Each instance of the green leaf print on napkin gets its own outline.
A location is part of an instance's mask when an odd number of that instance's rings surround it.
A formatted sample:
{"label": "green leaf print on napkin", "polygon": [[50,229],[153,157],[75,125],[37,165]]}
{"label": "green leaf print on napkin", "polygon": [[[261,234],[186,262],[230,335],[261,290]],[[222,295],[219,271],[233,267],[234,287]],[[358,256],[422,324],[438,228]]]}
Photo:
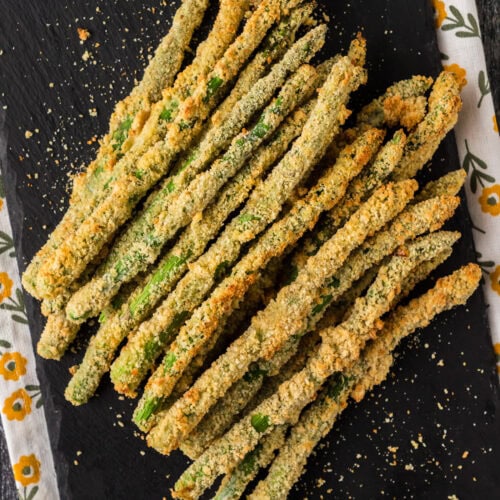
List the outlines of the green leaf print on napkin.
{"label": "green leaf print on napkin", "polygon": [[481,93],[481,97],[477,105],[479,109],[482,103],[483,99],[483,98],[491,92],[490,85],[488,79],[487,79],[485,71],[481,70],[478,75],[478,86]]}
{"label": "green leaf print on napkin", "polygon": [[12,320],[24,324],[28,324],[26,310],[23,296],[22,291],[18,288],[15,293],[16,295],[17,301],[11,297],[8,298],[7,301],[0,304],[0,309],[3,310],[10,311],[14,314],[11,315]]}
{"label": "green leaf print on napkin", "polygon": [[458,9],[450,4],[449,9],[452,14],[452,17],[448,16],[445,20],[450,22],[441,26],[442,31],[459,30],[454,35],[460,38],[479,37],[480,35],[478,22],[472,14],[468,13],[467,16],[468,25],[464,17]]}
{"label": "green leaf print on napkin", "polygon": [[12,250],[9,254],[10,257],[15,257],[15,253],[13,249],[14,247],[14,243],[12,237],[10,236],[6,233],[2,231],[0,231],[0,255],[10,250]]}
{"label": "green leaf print on napkin", "polygon": [[462,166],[469,176],[470,180],[470,190],[475,194],[477,190],[477,185],[478,183],[483,187],[485,186],[484,182],[494,183],[496,179],[482,171],[488,168],[486,162],[475,155],[469,150],[468,141],[465,139],[466,154],[464,158]]}

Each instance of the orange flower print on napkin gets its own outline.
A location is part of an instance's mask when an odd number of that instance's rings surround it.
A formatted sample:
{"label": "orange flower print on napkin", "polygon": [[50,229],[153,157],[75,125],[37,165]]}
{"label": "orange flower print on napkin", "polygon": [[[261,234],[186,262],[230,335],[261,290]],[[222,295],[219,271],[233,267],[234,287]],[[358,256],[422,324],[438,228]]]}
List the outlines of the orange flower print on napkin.
{"label": "orange flower print on napkin", "polygon": [[4,301],[5,299],[10,297],[12,292],[13,282],[10,278],[7,273],[3,272],[0,272],[0,303]]}
{"label": "orange flower print on napkin", "polygon": [[484,188],[480,197],[479,201],[482,211],[491,215],[496,216],[500,215],[500,187],[499,183],[489,187]]}
{"label": "orange flower print on napkin", "polygon": [[495,269],[490,275],[491,284],[491,288],[499,295],[500,295],[500,265],[498,265]]}
{"label": "orange flower print on napkin", "polygon": [[493,123],[493,129],[497,134],[499,131],[498,124],[497,120],[496,115],[493,115],[492,119]]}
{"label": "orange flower print on napkin", "polygon": [[26,374],[26,368],[27,360],[20,353],[16,352],[7,352],[0,357],[0,375],[6,380],[11,380],[16,381],[22,376]]}
{"label": "orange flower print on napkin", "polygon": [[466,70],[454,62],[453,64],[449,65],[444,65],[444,70],[449,72],[454,73],[457,78],[459,84],[461,89],[467,84],[466,74],[467,76]]}
{"label": "orange flower print on napkin", "polygon": [[31,484],[38,483],[40,479],[40,462],[34,454],[27,456],[21,456],[19,460],[13,467],[14,476],[15,480],[25,487]]}
{"label": "orange flower print on napkin", "polygon": [[23,420],[27,415],[31,413],[31,398],[25,389],[20,389],[12,393],[10,397],[6,398],[2,411],[6,416],[10,420]]}
{"label": "orange flower print on napkin", "polygon": [[442,23],[446,19],[447,15],[444,1],[438,0],[432,0],[433,5],[435,13],[435,24],[437,28],[441,27]]}
{"label": "orange flower print on napkin", "polygon": [[0,198],[0,212],[2,210],[3,206],[3,199]]}

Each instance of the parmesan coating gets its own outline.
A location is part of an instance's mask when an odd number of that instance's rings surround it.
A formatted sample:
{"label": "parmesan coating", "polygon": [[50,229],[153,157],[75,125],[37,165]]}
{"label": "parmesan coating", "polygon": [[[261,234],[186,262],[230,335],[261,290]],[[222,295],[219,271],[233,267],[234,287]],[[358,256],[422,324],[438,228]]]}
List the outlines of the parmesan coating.
{"label": "parmesan coating", "polygon": [[221,104],[211,118],[212,124],[218,125],[225,121],[230,114],[233,107],[237,105],[239,100],[248,93],[254,84],[265,75],[275,61],[280,59],[285,53],[288,48],[294,41],[296,32],[307,20],[312,13],[315,4],[309,3],[293,9],[289,17],[284,18],[280,22],[269,34],[264,41],[262,48],[249,63],[240,74],[230,94]]}
{"label": "parmesan coating", "polygon": [[[307,320],[307,316],[314,303],[318,292],[347,257],[352,250],[371,234],[402,210],[416,189],[416,181],[410,181],[400,184],[390,184],[379,189],[332,239],[325,243],[318,253],[310,258],[293,283],[281,289],[276,298],[254,318],[248,330],[233,343],[224,354],[216,360],[208,370],[204,372],[189,391],[171,407],[167,416],[148,434],[148,444],[163,453],[167,453],[176,447],[228,388],[247,371],[251,363],[261,358],[270,359],[293,335],[304,330]],[[164,365],[162,370],[172,376],[172,372]],[[227,307],[222,300],[219,304],[219,310]],[[161,387],[165,382],[165,377],[156,385]],[[204,334],[201,329],[199,335]]]}
{"label": "parmesan coating", "polygon": [[268,30],[280,15],[280,9],[293,6],[297,0],[263,0],[246,23],[242,32],[224,54],[205,79],[200,79],[193,93],[182,105],[164,140],[157,143],[136,163],[131,166],[117,164],[115,180],[109,188],[109,193],[82,225],[59,246],[50,260],[41,267],[37,280],[37,287],[42,298],[49,298],[73,281],[81,274],[86,266],[115,232],[130,216],[133,209],[149,188],[153,186],[168,170],[176,154],[188,146],[199,131],[204,121],[217,102],[217,98],[224,90],[262,40]]}
{"label": "parmesan coating", "polygon": [[260,499],[286,498],[291,488],[301,475],[308,457],[322,437],[326,436],[333,426],[338,415],[345,409],[349,395],[359,403],[366,393],[385,379],[393,362],[392,352],[403,338],[411,334],[416,330],[425,326],[439,313],[465,303],[478,286],[481,275],[479,268],[474,264],[469,264],[450,275],[437,281],[433,288],[418,298],[390,313],[376,339],[366,347],[360,359],[348,372],[338,373],[329,379],[328,383],[318,399],[301,416],[299,421],[293,428],[286,442],[273,462],[266,478],[260,482],[248,498],[253,500]]}
{"label": "parmesan coating", "polygon": [[453,214],[459,203],[459,199],[452,196],[440,196],[409,206],[390,223],[387,227],[370,238],[357,250],[353,252],[339,271],[335,274],[327,285],[321,290],[320,297],[310,317],[310,327],[320,320],[325,306],[338,300],[348,291],[354,282],[362,277],[372,266],[377,265],[386,257],[396,251],[399,246],[412,239],[429,231],[437,231]]}
{"label": "parmesan coating", "polygon": [[[294,243],[307,228],[315,223],[321,212],[336,203],[345,191],[349,179],[358,172],[368,161],[382,139],[382,135],[377,129],[366,133],[354,144],[346,149],[340,157],[338,162],[326,173],[304,199],[298,201],[286,216],[269,228],[249,252],[233,269],[231,275],[218,286],[209,299],[196,310],[192,317],[181,330],[165,359],[174,360],[168,362],[168,370],[160,367],[149,381],[134,417],[137,424],[143,428],[152,408],[169,392],[176,379],[182,372],[184,366],[213,333],[221,319],[231,313],[232,308],[236,307],[248,288],[253,282],[259,270],[265,267],[271,258],[278,256],[289,246]],[[262,206],[262,198],[258,198],[258,203]],[[252,214],[260,213],[252,210]]]}
{"label": "parmesan coating", "polygon": [[396,122],[402,125],[401,120],[395,121],[392,111],[388,117],[387,113],[390,108],[387,104],[387,101],[394,103],[396,98],[399,102],[417,99],[423,97],[432,84],[432,78],[420,76],[414,76],[410,79],[402,80],[389,87],[384,94],[375,99],[363,108],[356,116],[356,129],[363,130],[367,127],[380,127],[388,123],[387,120],[394,126]]}
{"label": "parmesan coating", "polygon": [[435,81],[429,99],[429,109],[426,115],[413,132],[409,135],[402,160],[392,174],[393,180],[399,180],[414,177],[417,173],[433,155],[442,140],[457,122],[458,116],[462,103],[460,96],[460,87],[454,74],[447,72],[442,72]]}
{"label": "parmesan coating", "polygon": [[[321,94],[300,136],[289,151],[271,172],[264,182],[258,185],[238,217],[234,218],[217,241],[191,269],[190,274],[181,281],[176,289],[156,311],[147,325],[140,325],[140,335],[134,336],[133,343],[126,346],[114,364],[111,375],[117,391],[132,392],[152,364],[142,354],[145,344],[158,343],[157,356],[165,344],[158,339],[159,332],[165,331],[178,312],[194,310],[211,288],[214,274],[218,266],[224,262],[235,262],[242,244],[251,240],[278,216],[282,206],[297,184],[308,172],[321,156],[328,142],[346,118],[343,106],[349,95],[362,81],[364,73],[351,65],[346,58],[332,69],[332,76],[325,84],[330,91]],[[345,78],[346,72],[352,78]],[[119,372],[125,373],[123,378]]]}
{"label": "parmesan coating", "polygon": [[243,410],[245,414],[257,406],[261,402],[274,393],[281,383],[290,378],[294,373],[303,368],[313,344],[317,342],[317,336],[311,335],[305,337],[297,345],[297,352],[281,356],[279,352],[270,362],[263,362],[252,365],[247,373],[231,387],[224,397],[220,399],[192,432],[182,441],[180,449],[192,459],[198,458],[209,446],[214,440],[222,436],[235,420],[238,414]]}
{"label": "parmesan coating", "polygon": [[[259,145],[273,133],[287,114],[298,104],[313,93],[316,71],[310,66],[305,65],[300,67],[283,87],[277,99],[265,109],[256,125],[247,133],[242,133],[234,138],[228,151],[211,165],[210,169],[195,176],[207,162],[207,158],[198,157],[178,175],[164,181],[162,188],[142,214],[134,221],[113,247],[107,259],[97,272],[95,277],[71,299],[67,309],[69,318],[80,321],[95,314],[106,305],[122,284],[131,279],[149,263],[154,262],[166,242],[174,236],[178,229],[189,222],[194,214],[200,211],[208,204],[225,182],[233,176]],[[254,87],[233,111],[232,120],[227,121],[239,127],[248,120],[284,81],[290,68],[296,66],[301,59],[292,48],[284,59],[275,67],[282,70],[273,72]],[[315,32],[311,32],[294,46],[307,60],[323,43],[324,29],[319,29]],[[314,39],[317,43],[305,54],[301,44],[314,44]],[[229,129],[226,122],[221,130]],[[268,83],[264,88],[259,84]]]}
{"label": "parmesan coating", "polygon": [[465,170],[459,169],[446,174],[434,181],[431,181],[422,188],[422,189],[415,197],[416,202],[445,194],[448,195],[457,196],[462,187],[467,176]]}
{"label": "parmesan coating", "polygon": [[42,264],[64,241],[70,231],[75,230],[75,224],[79,224],[83,217],[87,216],[89,198],[95,189],[96,178],[104,171],[104,166],[115,163],[124,139],[128,132],[137,128],[137,123],[143,121],[143,117],[149,113],[149,107],[162,97],[157,91],[171,85],[182,63],[183,57],[194,31],[201,23],[205,11],[208,6],[208,0],[184,0],[175,14],[170,31],[163,39],[145,71],[143,79],[124,100],[118,103],[110,119],[110,128],[108,133],[103,139],[96,158],[88,167],[86,171],[75,179],[69,208],[62,219],[40,251],[35,256],[23,275],[23,285],[28,292],[39,299],[36,287],[37,275]]}
{"label": "parmesan coating", "polygon": [[364,297],[358,299],[350,316],[338,326],[326,329],[321,332],[322,341],[318,349],[314,351],[307,363],[306,367],[280,386],[277,393],[262,403],[249,415],[243,418],[186,470],[176,484],[174,494],[175,498],[197,498],[221,474],[231,470],[245,455],[255,447],[261,438],[269,433],[277,426],[295,423],[302,409],[315,398],[316,394],[326,380],[333,374],[350,368],[358,359],[365,344],[381,326],[380,316],[388,310],[395,295],[400,291],[401,283],[419,263],[432,258],[446,247],[456,235],[452,233],[436,233],[408,244],[406,256],[393,256],[387,265],[381,267],[375,281],[370,287]]}
{"label": "parmesan coating", "polygon": [[188,264],[200,257],[208,243],[218,232],[229,215],[241,205],[262,176],[286,151],[289,145],[300,133],[310,111],[310,104],[296,111],[282,124],[268,144],[261,146],[252,159],[226,186],[219,195],[216,201],[205,210],[200,217],[193,220],[175,245],[161,260],[143,285],[138,286],[115,314],[106,319],[95,336],[91,339],[83,360],[70,382],[65,393],[66,398],[74,404],[81,404],[87,402],[97,388],[101,378],[109,369],[115,353],[123,339],[147,317],[158,303],[169,293],[188,268]]}
{"label": "parmesan coating", "polygon": [[291,262],[297,267],[302,266],[309,256],[317,252],[321,245],[335,233],[361,205],[375,189],[379,187],[384,182],[401,159],[406,141],[406,136],[403,131],[397,131],[392,138],[383,146],[371,165],[360,173],[350,184],[342,201],[324,216],[322,220],[314,230],[312,236],[305,238],[301,245],[296,251]]}
{"label": "parmesan coating", "polygon": [[285,442],[286,425],[274,429],[272,433],[265,437],[254,450],[247,454],[243,460],[235,467],[235,469],[225,476],[213,500],[237,500],[242,496],[247,486],[256,476],[259,470],[268,466],[273,460],[275,455],[275,451],[280,449]]}

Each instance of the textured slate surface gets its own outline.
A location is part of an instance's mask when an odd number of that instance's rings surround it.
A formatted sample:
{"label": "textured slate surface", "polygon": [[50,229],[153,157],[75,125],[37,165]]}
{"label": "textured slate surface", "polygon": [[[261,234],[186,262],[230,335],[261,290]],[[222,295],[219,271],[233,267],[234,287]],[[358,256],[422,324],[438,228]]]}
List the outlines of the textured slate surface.
{"label": "textured slate surface", "polygon": [[[348,409],[331,436],[327,438],[309,464],[309,471],[292,496],[318,498],[320,494],[341,498],[420,497],[444,498],[455,493],[459,498],[493,497],[500,487],[494,471],[498,462],[498,394],[481,293],[476,293],[466,309],[460,309],[446,315],[403,347],[394,371],[395,375],[362,404]],[[9,164],[6,170],[10,206],[21,267],[30,259],[60,217],[66,201],[67,173],[91,158],[95,143],[86,143],[104,132],[112,104],[127,92],[144,65],[146,48],[152,49],[166,29],[169,8],[162,8],[159,2],[78,1],[69,6],[55,0],[43,2],[3,0],[0,28],[6,42],[0,68],[2,99],[7,105],[7,125],[9,136]],[[63,400],[62,391],[69,377],[66,369],[80,360],[82,353],[76,351],[59,364],[39,359],[38,368],[44,390],[44,397],[61,489],[64,498],[162,498],[186,462],[177,453],[166,460],[145,447],[128,421],[134,404],[117,399],[106,381],[96,399],[83,408],[74,409]],[[438,74],[439,62],[430,7],[425,2],[365,0],[327,8],[332,20],[327,54],[346,48],[350,37],[361,28],[369,41],[369,86],[357,98],[361,103],[376,95],[393,81],[417,73]],[[447,271],[474,258],[468,217],[464,205],[450,226],[464,233]],[[459,165],[452,136],[439,151],[428,176],[436,176]],[[43,324],[36,303],[29,298],[28,309],[34,341],[38,338]],[[93,37],[81,46],[76,35],[76,27],[88,27]],[[25,139],[25,130],[40,130],[29,140]],[[78,451],[82,451],[78,466],[72,465]],[[86,49],[91,55],[86,63],[81,59]],[[461,458],[464,451],[469,451],[468,459]],[[319,488],[318,479],[326,481]]]}

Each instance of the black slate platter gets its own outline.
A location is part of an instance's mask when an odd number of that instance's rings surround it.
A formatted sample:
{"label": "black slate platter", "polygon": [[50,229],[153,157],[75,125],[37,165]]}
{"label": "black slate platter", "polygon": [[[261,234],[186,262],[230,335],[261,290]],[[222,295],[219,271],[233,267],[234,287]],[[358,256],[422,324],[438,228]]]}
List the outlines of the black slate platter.
{"label": "black slate platter", "polygon": [[[111,1],[2,0],[0,19],[0,99],[5,120],[3,139],[9,145],[1,160],[20,268],[24,268],[61,216],[67,202],[68,174],[92,158],[97,144],[93,138],[103,135],[114,102],[127,94],[146,63],[146,59],[166,31],[177,3],[154,1]],[[307,472],[292,492],[292,498],[451,498],[497,498],[500,494],[500,441],[498,388],[483,299],[479,290],[465,306],[443,316],[402,346],[391,378],[362,402],[347,409],[333,431],[309,461]],[[59,363],[36,359],[62,499],[168,498],[170,488],[187,462],[179,453],[166,458],[147,448],[130,422],[134,402],[119,400],[106,378],[97,397],[84,407],[74,408],[63,399],[63,390],[69,378],[68,368],[81,360],[83,341]],[[319,2],[330,18],[330,33],[324,55],[347,49],[350,38],[360,29],[367,38],[369,83],[357,96],[353,105],[366,102],[396,80],[419,73],[437,76],[440,66],[430,2],[407,0],[354,0],[350,2]],[[459,229],[463,234],[450,261],[438,272],[444,274],[475,258],[469,217],[464,202],[449,227]],[[454,140],[450,134],[422,178],[433,178],[459,165]],[[38,303],[27,296],[27,308],[34,344],[44,326]],[[82,44],[77,36],[77,27],[88,28],[92,37]],[[24,135],[27,130],[34,133],[28,140]]]}

